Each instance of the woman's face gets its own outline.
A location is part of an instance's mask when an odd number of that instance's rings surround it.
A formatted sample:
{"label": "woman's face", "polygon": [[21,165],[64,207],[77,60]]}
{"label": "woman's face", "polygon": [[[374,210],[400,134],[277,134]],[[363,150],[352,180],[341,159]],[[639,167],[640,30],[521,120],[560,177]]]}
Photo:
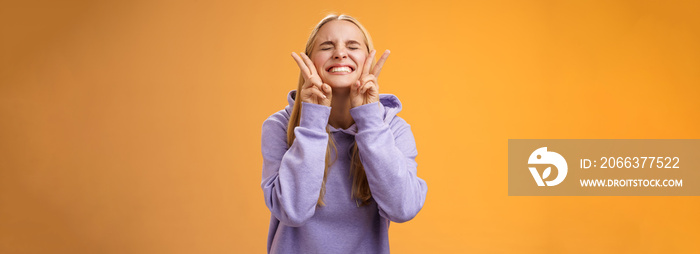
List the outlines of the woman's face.
{"label": "woman's face", "polygon": [[315,66],[320,77],[323,82],[328,84],[333,88],[351,87],[359,79],[365,60],[368,56],[367,47],[365,43],[365,38],[362,32],[357,26],[350,22],[341,20],[335,20],[327,23],[318,31],[310,57]]}

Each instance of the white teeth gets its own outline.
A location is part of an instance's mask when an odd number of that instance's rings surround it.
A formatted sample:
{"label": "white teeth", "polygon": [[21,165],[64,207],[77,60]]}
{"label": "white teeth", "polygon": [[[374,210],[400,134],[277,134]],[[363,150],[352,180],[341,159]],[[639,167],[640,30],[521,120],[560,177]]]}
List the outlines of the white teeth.
{"label": "white teeth", "polygon": [[331,68],[330,72],[334,73],[335,72],[350,72],[352,71],[350,67],[333,67],[335,68]]}

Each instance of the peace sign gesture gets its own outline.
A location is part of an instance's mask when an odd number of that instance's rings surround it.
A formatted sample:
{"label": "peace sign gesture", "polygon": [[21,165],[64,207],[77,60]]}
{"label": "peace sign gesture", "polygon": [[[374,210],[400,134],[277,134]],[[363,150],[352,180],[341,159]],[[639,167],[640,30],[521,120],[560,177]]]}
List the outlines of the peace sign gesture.
{"label": "peace sign gesture", "polygon": [[318,74],[315,66],[311,60],[305,53],[300,53],[301,57],[293,52],[292,56],[296,62],[300,69],[304,82],[300,91],[298,91],[297,98],[302,100],[302,102],[312,103],[326,106],[330,106],[332,94],[332,88],[327,84],[323,83],[319,75]]}
{"label": "peace sign gesture", "polygon": [[360,77],[356,84],[351,87],[351,107],[355,107],[379,101],[378,83],[377,80],[382,68],[390,53],[390,51],[386,50],[376,64],[371,68],[372,63],[376,54],[376,50],[372,50],[366,60]]}

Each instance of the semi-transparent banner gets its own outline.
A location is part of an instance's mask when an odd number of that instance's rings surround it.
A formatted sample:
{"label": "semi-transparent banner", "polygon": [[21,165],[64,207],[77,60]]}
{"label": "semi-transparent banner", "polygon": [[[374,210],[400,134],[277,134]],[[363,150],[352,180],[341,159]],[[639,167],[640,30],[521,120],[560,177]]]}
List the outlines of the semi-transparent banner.
{"label": "semi-transparent banner", "polygon": [[508,196],[700,196],[700,139],[679,139],[673,140],[653,139],[508,139]]}

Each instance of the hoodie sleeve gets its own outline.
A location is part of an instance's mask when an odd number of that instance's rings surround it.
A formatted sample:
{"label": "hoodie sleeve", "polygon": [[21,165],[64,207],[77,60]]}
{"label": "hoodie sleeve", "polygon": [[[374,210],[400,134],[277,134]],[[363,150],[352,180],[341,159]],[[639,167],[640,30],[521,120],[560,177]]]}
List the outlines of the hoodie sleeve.
{"label": "hoodie sleeve", "polygon": [[300,125],[294,129],[295,139],[291,146],[287,148],[286,132],[288,121],[282,114],[276,114],[266,120],[262,127],[262,139],[263,171],[261,184],[264,194],[265,202],[270,211],[281,223],[291,226],[300,226],[313,216],[319,196],[324,173],[326,149],[329,137],[326,128],[331,107],[302,102],[300,121]]}
{"label": "hoodie sleeve", "polygon": [[355,136],[361,161],[365,170],[372,195],[380,210],[380,215],[394,222],[405,222],[415,217],[424,204],[427,192],[427,186],[425,181],[417,177],[417,164],[415,160],[417,152],[414,138],[409,125],[402,119],[398,117],[393,118],[390,124],[384,122],[384,109],[379,106],[378,102],[352,108],[350,112],[358,127],[358,132]]}

